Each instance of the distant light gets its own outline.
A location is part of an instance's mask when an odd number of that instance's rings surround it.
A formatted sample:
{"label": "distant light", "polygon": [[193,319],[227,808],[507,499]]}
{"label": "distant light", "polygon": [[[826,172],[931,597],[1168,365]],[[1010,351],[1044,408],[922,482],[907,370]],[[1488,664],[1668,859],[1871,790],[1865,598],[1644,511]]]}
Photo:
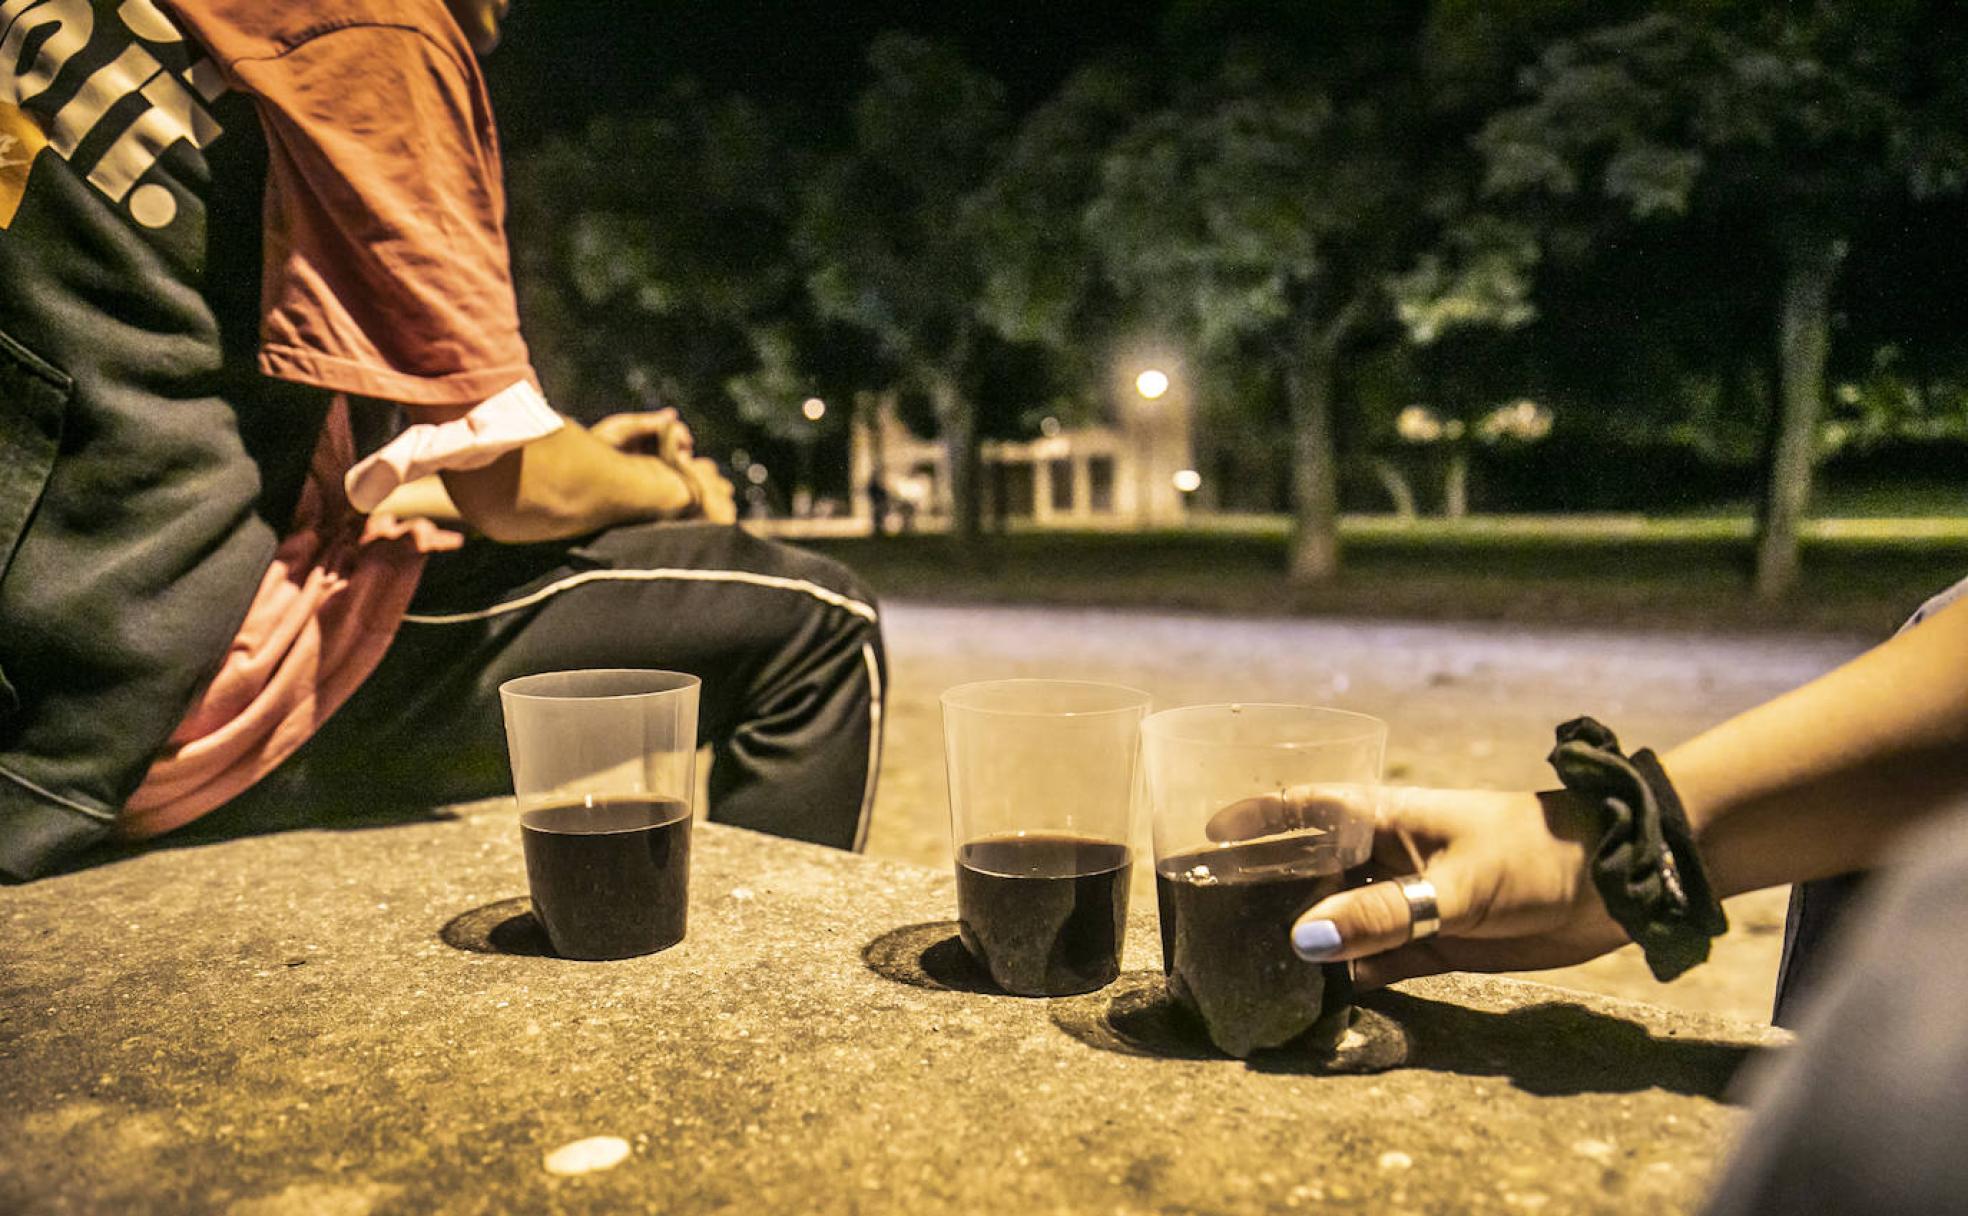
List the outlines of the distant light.
{"label": "distant light", "polygon": [[1411,405],[1401,411],[1396,420],[1396,433],[1405,441],[1423,443],[1436,441],[1442,437],[1444,427],[1433,411],[1422,405]]}
{"label": "distant light", "polygon": [[1167,374],[1160,370],[1151,368],[1141,372],[1137,377],[1135,383],[1138,392],[1142,397],[1152,400],[1162,397],[1170,388],[1170,380]]}
{"label": "distant light", "polygon": [[752,457],[746,449],[735,449],[729,457],[731,467],[736,471],[742,471],[748,468],[752,462]]}
{"label": "distant light", "polygon": [[801,412],[806,419],[813,422],[818,422],[824,417],[827,407],[823,399],[816,397],[810,397],[802,403]]}
{"label": "distant light", "polygon": [[745,471],[746,479],[754,486],[762,485],[769,477],[769,472],[763,463],[753,463]]}
{"label": "distant light", "polygon": [[1183,469],[1174,473],[1171,479],[1174,488],[1181,493],[1190,493],[1199,489],[1203,479],[1195,469]]}
{"label": "distant light", "polygon": [[1534,442],[1547,436],[1552,429],[1553,419],[1551,410],[1531,399],[1519,399],[1492,412],[1478,424],[1477,431],[1480,437],[1488,441],[1510,438],[1525,442]]}
{"label": "distant light", "polygon": [[1041,420],[1039,427],[1041,434],[1048,438],[1056,437],[1060,434],[1062,427],[1058,417],[1047,416]]}

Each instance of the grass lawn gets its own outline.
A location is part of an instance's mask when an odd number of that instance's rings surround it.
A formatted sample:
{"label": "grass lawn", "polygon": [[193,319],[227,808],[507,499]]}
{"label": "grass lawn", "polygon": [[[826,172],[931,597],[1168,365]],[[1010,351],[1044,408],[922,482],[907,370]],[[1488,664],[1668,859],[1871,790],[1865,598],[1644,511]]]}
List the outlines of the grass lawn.
{"label": "grass lawn", "polygon": [[[1959,484],[1913,483],[1850,485],[1819,485],[1811,513],[1828,518],[1929,517],[1968,517],[1968,495]],[[1738,509],[1745,515],[1753,508],[1750,503],[1741,503],[1736,508],[1720,507],[1721,512]]]}
{"label": "grass lawn", "polygon": [[1750,522],[1744,517],[1510,517],[1400,524],[1382,517],[1349,518],[1343,529],[1345,570],[1330,586],[1294,587],[1283,579],[1288,529],[1281,518],[1203,520],[1189,529],[1148,532],[1018,531],[990,538],[975,559],[966,559],[941,535],[802,541],[854,566],[885,596],[935,601],[1129,606],[1231,614],[1372,616],[1676,629],[1801,630],[1882,635],[1931,593],[1968,574],[1968,518],[1820,520],[1806,544],[1804,585],[1780,603],[1758,602],[1750,592]]}

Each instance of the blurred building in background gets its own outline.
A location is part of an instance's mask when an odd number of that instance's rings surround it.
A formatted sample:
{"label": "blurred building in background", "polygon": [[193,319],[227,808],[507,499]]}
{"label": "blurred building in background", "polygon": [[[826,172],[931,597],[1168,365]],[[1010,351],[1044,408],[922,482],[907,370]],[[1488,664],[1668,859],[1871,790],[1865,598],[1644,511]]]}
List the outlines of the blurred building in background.
{"label": "blurred building in background", "polygon": [[[1131,529],[1182,524],[1203,486],[1196,469],[1189,394],[1179,380],[1149,380],[1154,396],[1142,392],[1130,375],[1110,421],[1069,427],[1047,417],[1038,437],[1024,440],[984,440],[981,444],[981,485],[986,519],[1002,526]],[[851,439],[852,517],[875,531],[940,530],[950,516],[948,451],[939,440],[919,437],[897,416],[891,399],[882,395],[858,412]]]}

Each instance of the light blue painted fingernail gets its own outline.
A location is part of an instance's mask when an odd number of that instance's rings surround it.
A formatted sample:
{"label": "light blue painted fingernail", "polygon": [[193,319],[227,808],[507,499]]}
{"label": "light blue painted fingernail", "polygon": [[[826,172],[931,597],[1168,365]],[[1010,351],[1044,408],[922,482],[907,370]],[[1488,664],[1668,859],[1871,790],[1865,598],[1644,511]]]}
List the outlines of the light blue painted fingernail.
{"label": "light blue painted fingernail", "polygon": [[1292,944],[1296,953],[1307,962],[1325,962],[1340,951],[1343,943],[1336,925],[1332,920],[1319,919],[1299,922],[1292,930]]}

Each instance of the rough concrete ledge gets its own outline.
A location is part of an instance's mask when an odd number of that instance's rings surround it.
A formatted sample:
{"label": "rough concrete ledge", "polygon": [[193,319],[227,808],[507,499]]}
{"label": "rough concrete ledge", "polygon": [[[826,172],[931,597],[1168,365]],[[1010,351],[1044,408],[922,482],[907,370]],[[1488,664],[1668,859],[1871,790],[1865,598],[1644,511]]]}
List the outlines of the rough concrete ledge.
{"label": "rough concrete ledge", "polygon": [[[1155,1014],[1159,952],[1152,907],[1135,910],[1122,981],[1100,994],[1047,1002],[980,992],[951,953],[953,881],[945,874],[699,824],[689,940],[664,954],[610,964],[546,958],[527,926],[518,832],[510,811],[484,811],[456,820],[363,830],[293,833],[152,853],[0,893],[0,1212],[23,1213],[720,1212],[1665,1212],[1689,1208],[1739,1116],[1720,1098],[1744,1061],[1782,1042],[1778,1031],[1507,980],[1459,977],[1412,983],[1372,999],[1413,1041],[1408,1064],[1376,1075],[1328,1075],[1290,1053],[1241,1062],[1217,1056]],[[551,1150],[592,1135],[622,1138],[629,1156],[606,1172],[557,1177],[542,1164]]]}

